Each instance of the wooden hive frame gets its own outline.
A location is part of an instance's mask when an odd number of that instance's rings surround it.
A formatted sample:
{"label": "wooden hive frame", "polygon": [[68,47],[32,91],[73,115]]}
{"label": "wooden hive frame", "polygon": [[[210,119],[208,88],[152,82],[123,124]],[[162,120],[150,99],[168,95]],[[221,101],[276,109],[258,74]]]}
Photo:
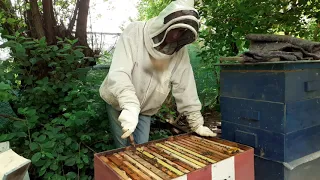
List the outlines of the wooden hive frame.
{"label": "wooden hive frame", "polygon": [[94,166],[95,180],[126,180],[130,179],[137,180],[144,179],[149,180],[153,179],[160,180],[164,179],[191,180],[254,180],[254,152],[253,148],[236,143],[216,138],[208,138],[200,137],[189,132],[188,134],[181,135],[142,144],[137,146],[136,152],[130,147],[124,148],[98,153],[94,155]]}

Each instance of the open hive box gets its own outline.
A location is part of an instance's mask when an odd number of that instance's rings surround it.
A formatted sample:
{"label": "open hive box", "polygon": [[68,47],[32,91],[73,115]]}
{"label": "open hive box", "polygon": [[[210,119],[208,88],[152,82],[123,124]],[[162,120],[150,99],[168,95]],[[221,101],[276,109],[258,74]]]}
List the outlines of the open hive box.
{"label": "open hive box", "polygon": [[170,179],[183,180],[242,180],[254,180],[254,153],[253,148],[216,138],[204,138],[191,134],[187,134],[147,143],[137,146],[136,150],[130,147],[95,154],[94,161],[95,180],[126,180],[130,179],[137,180],[166,180]]}

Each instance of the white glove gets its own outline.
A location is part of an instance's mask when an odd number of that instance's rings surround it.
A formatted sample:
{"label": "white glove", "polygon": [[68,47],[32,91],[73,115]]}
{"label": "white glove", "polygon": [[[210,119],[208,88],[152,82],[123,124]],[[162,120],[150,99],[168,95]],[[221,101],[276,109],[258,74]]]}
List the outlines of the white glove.
{"label": "white glove", "polygon": [[200,126],[195,130],[193,131],[196,133],[200,135],[201,136],[206,136],[213,137],[217,136],[217,134],[210,130],[208,127],[202,125]]}
{"label": "white glove", "polygon": [[139,109],[135,107],[132,107],[128,106],[130,107],[125,107],[120,114],[118,120],[120,121],[123,133],[124,134],[120,137],[124,139],[125,139],[129,137],[134,131],[135,130],[138,123],[139,115],[140,111]]}
{"label": "white glove", "polygon": [[187,120],[192,131],[194,131],[196,133],[201,136],[205,136],[214,137],[218,135],[208,128],[209,127],[203,126],[204,122],[203,117],[200,112],[193,112],[187,116]]}

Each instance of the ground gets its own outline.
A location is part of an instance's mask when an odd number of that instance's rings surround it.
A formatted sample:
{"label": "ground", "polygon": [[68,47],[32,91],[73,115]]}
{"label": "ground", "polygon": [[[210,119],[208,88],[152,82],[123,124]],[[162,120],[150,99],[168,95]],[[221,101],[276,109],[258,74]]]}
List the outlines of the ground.
{"label": "ground", "polygon": [[[217,136],[220,137],[221,133],[221,116],[219,112],[213,111],[208,111],[203,113],[205,123],[204,125],[208,127],[219,135]],[[171,125],[167,125],[166,128],[167,128],[174,134],[180,134],[186,132],[190,132],[187,121],[186,120],[184,117],[181,117],[177,122]],[[168,127],[171,126],[173,127]]]}

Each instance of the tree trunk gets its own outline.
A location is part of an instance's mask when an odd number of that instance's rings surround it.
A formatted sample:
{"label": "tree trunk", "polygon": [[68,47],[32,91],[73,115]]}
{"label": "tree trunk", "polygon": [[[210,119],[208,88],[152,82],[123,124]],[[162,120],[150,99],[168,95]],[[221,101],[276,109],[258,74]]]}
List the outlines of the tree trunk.
{"label": "tree trunk", "polygon": [[32,16],[33,22],[32,20],[33,24],[34,29],[35,27],[34,31],[36,32],[37,36],[36,38],[40,39],[41,38],[45,36],[45,32],[42,25],[43,24],[42,21],[37,0],[30,0],[30,5]]}
{"label": "tree trunk", "polygon": [[90,0],[80,0],[79,7],[78,17],[77,22],[76,31],[75,35],[77,39],[78,37],[79,43],[80,45],[84,46],[88,46],[87,41],[87,19],[88,15],[89,7]]}
{"label": "tree trunk", "polygon": [[[89,9],[90,0],[80,0],[79,5],[78,15],[76,29],[75,37],[78,38],[78,45],[82,46],[86,46],[87,48],[84,49],[84,55],[88,57],[92,57],[94,56],[94,52],[93,51],[89,46],[87,42],[87,21]],[[92,66],[95,65],[95,62],[92,62],[86,61],[84,65],[84,67],[88,66]]]}
{"label": "tree trunk", "polygon": [[46,38],[47,42],[49,45],[56,44],[56,35],[55,28],[57,24],[56,23],[56,22],[53,11],[53,7],[52,0],[42,0],[43,8],[44,25],[45,25]]}

